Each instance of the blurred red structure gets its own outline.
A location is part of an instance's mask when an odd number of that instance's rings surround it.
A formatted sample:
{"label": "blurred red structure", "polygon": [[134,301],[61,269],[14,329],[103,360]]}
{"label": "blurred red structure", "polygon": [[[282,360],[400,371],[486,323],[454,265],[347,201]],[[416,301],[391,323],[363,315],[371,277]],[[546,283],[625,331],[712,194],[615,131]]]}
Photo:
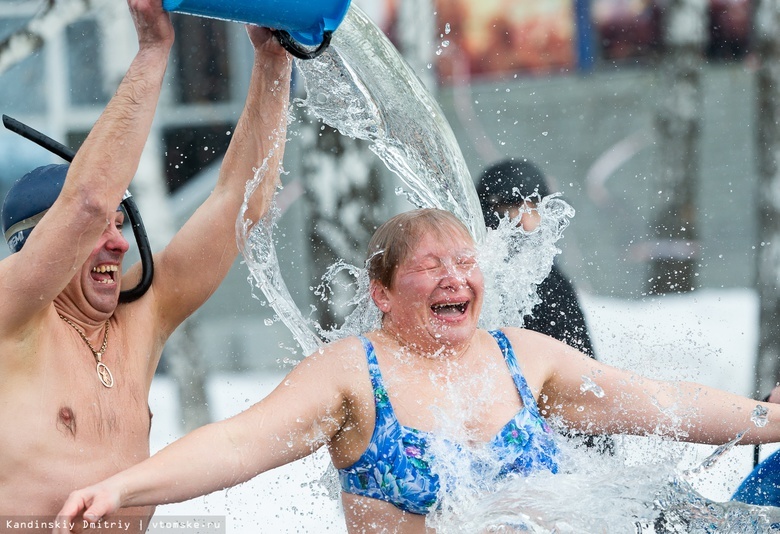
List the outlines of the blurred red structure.
{"label": "blurred red structure", "polygon": [[[665,6],[668,0],[594,0],[592,4],[592,19],[603,59],[614,60],[645,57],[663,47],[662,25]],[[753,0],[709,0],[708,21],[709,29],[705,51],[710,58],[738,59],[748,53],[751,40]]]}
{"label": "blurred red structure", "polygon": [[443,41],[449,41],[449,46],[441,48],[439,67],[440,78],[446,82],[459,75],[476,76],[500,76],[515,72],[544,73],[572,68],[575,62],[574,39],[574,18],[571,0],[437,0],[437,7],[439,24]]}
{"label": "blurred red structure", "polygon": [[[576,67],[578,42],[573,0],[436,0],[438,32],[432,45],[436,48],[438,74],[442,83],[463,83],[475,77],[495,77],[518,73],[529,74],[545,74],[570,70]],[[665,7],[670,0],[589,0],[593,47],[596,61],[638,62],[651,57],[663,48],[663,19]],[[730,60],[744,57],[750,50],[753,12],[756,0],[709,0],[708,21],[709,30],[705,51],[709,58]],[[393,14],[399,0],[382,0],[382,27],[392,38],[397,22]]]}

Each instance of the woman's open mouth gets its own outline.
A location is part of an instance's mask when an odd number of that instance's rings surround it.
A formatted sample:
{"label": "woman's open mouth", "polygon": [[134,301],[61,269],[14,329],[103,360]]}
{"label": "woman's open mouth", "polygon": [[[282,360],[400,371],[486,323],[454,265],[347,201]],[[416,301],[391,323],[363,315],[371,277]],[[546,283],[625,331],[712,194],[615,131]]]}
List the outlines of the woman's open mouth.
{"label": "woman's open mouth", "polygon": [[471,301],[462,301],[464,302],[447,303],[435,304],[430,307],[431,310],[436,317],[443,319],[450,319],[459,317],[465,314]]}

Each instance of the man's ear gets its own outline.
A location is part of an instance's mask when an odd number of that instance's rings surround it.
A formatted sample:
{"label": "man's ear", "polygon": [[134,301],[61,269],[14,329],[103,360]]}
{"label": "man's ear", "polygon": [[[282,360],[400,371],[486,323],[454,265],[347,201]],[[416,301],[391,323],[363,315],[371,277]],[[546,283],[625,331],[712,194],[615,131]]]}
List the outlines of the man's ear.
{"label": "man's ear", "polygon": [[378,280],[371,280],[370,285],[370,296],[378,308],[383,313],[387,313],[390,309],[390,300],[388,294],[388,289],[383,286]]}

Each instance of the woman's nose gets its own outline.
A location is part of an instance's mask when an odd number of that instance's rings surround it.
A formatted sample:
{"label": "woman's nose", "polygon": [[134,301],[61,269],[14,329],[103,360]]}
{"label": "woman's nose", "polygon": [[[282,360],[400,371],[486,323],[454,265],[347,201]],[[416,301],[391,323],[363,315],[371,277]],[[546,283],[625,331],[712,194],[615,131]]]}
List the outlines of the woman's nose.
{"label": "woman's nose", "polygon": [[445,265],[443,275],[440,284],[444,287],[451,287],[457,289],[461,287],[465,283],[467,272],[459,266],[453,265]]}

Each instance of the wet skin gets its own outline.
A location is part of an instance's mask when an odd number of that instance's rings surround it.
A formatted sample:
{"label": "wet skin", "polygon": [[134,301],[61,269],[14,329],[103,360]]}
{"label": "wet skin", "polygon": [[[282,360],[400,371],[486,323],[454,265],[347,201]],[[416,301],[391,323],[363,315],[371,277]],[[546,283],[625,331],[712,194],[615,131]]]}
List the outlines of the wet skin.
{"label": "wet skin", "polygon": [[[122,259],[129,245],[120,232],[124,215],[119,211],[112,216],[90,256],[54,302],[54,307],[42,315],[20,337],[0,339],[0,353],[13,356],[0,359],[0,420],[15,431],[4,433],[0,440],[0,514],[9,517],[29,516],[54,517],[61,504],[63,488],[75,488],[105,477],[146,458],[149,454],[148,440],[150,417],[147,402],[150,376],[161,347],[138,342],[143,338],[139,322],[125,321],[125,309],[116,309],[120,288]],[[107,349],[103,359],[117,380],[117,386],[110,389],[103,386],[98,379],[94,356],[78,333],[57,315],[62,314],[81,328],[95,348],[101,347],[106,319],[111,318]],[[149,516],[152,508],[127,510],[127,515]]]}
{"label": "wet skin", "polygon": [[[484,291],[483,276],[477,264],[472,239],[453,228],[448,238],[429,234],[422,237],[409,257],[397,268],[390,290],[374,282],[371,295],[384,315],[382,330],[370,334],[393,408],[402,425],[436,433],[447,432],[460,441],[477,447],[489,441],[523,406],[498,346],[490,335],[477,329]],[[373,394],[362,348],[358,343],[346,350],[354,355],[354,383],[358,384],[348,410],[350,421],[338,435],[329,445],[335,467],[347,467],[356,461],[368,446],[375,419]],[[425,532],[425,516],[411,514],[383,501],[341,493],[349,532]]]}
{"label": "wet skin", "polygon": [[[127,0],[138,38],[139,49],[119,87],[72,162],[60,196],[34,229],[22,250],[0,262],[0,376],[0,421],[8,430],[0,442],[0,515],[44,514],[54,517],[72,491],[96,483],[149,457],[150,416],[147,401],[152,378],[166,340],[176,328],[214,293],[236,259],[235,218],[243,207],[246,182],[262,164],[268,173],[248,203],[245,216],[254,221],[264,217],[276,188],[285,137],[291,61],[266,28],[247,27],[255,54],[246,104],[235,127],[217,179],[208,197],[163,249],[154,254],[155,272],[150,289],[138,300],[117,305],[122,278],[132,288],[142,275],[140,265],[132,266],[123,277],[120,266],[128,245],[118,232],[119,215],[114,212],[135,173],[153,121],[174,37],[173,26],[160,0]],[[116,380],[112,389],[104,386],[97,375],[96,358],[79,332],[83,333],[93,347],[100,347],[109,323],[107,350],[102,359]],[[128,512],[149,516],[152,503],[141,503],[142,510],[127,509],[116,515],[125,517]],[[130,532],[141,532],[140,526],[132,522]],[[100,532],[126,532],[122,529],[104,529]],[[77,326],[62,321],[61,315]]]}
{"label": "wet skin", "polygon": [[[491,334],[476,327],[483,290],[478,266],[471,267],[471,240],[454,229],[440,232],[437,239],[421,239],[399,266],[388,288],[374,280],[370,293],[384,315],[382,328],[367,335],[373,344],[390,403],[400,424],[476,447],[489,442],[522,407],[522,401],[499,348]],[[352,337],[323,346],[298,364],[269,396],[235,417],[200,428],[157,453],[153,457],[92,486],[71,493],[61,510],[63,519],[83,514],[101,518],[123,507],[184,500],[238,484],[271,469],[304,457],[326,445],[335,468],[346,468],[357,462],[369,446],[375,427],[375,402],[365,352],[359,339]],[[503,328],[542,416],[554,416],[571,428],[606,433],[656,434],[679,438],[678,428],[685,427],[687,441],[724,444],[745,428],[756,401],[692,383],[656,381],[603,364],[552,338],[525,329]],[[384,501],[343,493],[345,518],[349,532],[426,532],[425,516],[406,513]],[[760,404],[770,412],[769,423],[743,436],[750,443],[780,440],[780,424],[774,422],[776,405]],[[607,394],[598,397],[582,389],[585,376]],[[662,406],[684,406],[683,412],[658,408]]]}

